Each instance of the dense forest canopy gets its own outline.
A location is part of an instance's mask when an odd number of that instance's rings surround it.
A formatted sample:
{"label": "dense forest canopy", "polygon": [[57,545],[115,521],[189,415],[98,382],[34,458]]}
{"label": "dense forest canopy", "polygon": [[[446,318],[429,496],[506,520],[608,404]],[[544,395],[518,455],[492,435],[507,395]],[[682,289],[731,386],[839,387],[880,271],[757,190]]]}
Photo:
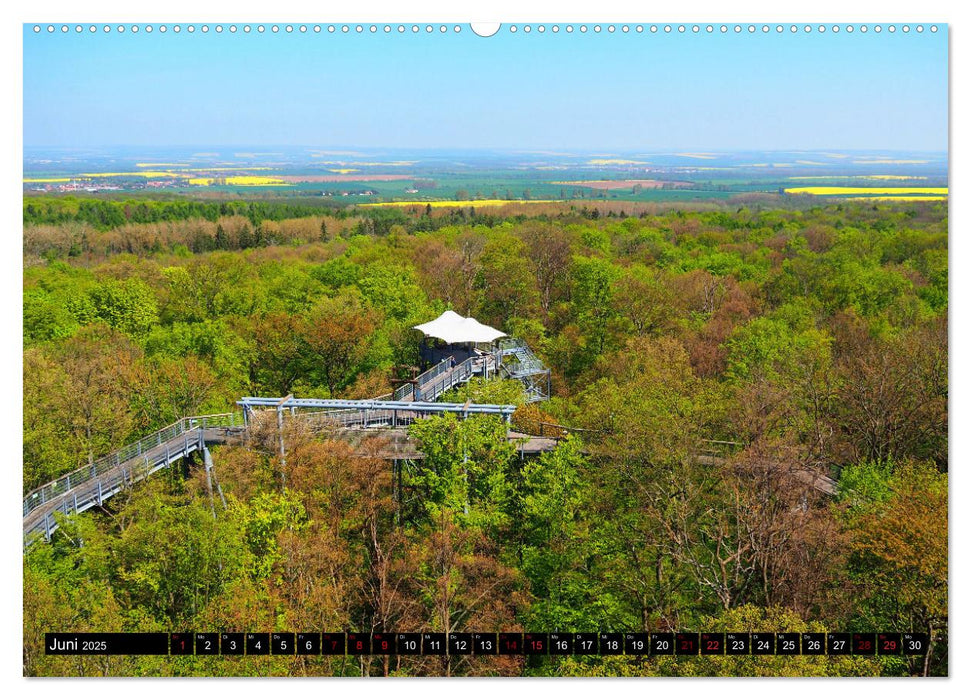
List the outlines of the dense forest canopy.
{"label": "dense forest canopy", "polygon": [[[212,451],[227,504],[213,507],[197,467],[168,471],[69,523],[25,556],[24,665],[27,674],[832,675],[947,674],[947,216],[945,204],[845,204],[807,209],[732,208],[714,211],[590,209],[504,216],[465,211],[355,211],[241,202],[118,202],[42,198],[24,201],[24,492],[184,416],[230,410],[242,395],[368,398],[388,392],[393,366],[418,364],[415,326],[450,308],[524,339],[552,370],[553,399],[519,408],[513,422],[527,434],[543,423],[575,428],[552,453],[522,460],[497,419],[428,418],[410,429],[427,458],[402,465],[404,496],[395,500],[388,461],[356,455],[347,444],[291,426],[286,464],[258,438]],[[118,631],[506,631],[834,631],[924,631],[934,636],[930,658],[790,657],[653,658],[365,657],[358,659],[49,657],[42,654],[43,631]],[[454,391],[455,399],[523,403],[515,384],[479,380]],[[835,497],[810,488],[806,473],[835,479]]]}

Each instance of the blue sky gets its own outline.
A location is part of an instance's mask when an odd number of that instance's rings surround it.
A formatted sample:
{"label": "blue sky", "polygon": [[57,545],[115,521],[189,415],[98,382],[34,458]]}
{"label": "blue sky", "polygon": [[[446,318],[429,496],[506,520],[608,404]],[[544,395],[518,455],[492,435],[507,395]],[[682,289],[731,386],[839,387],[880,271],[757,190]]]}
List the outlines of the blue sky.
{"label": "blue sky", "polygon": [[465,29],[459,34],[321,34],[193,33],[36,33],[24,26],[24,147],[239,145],[353,147],[641,150],[663,148],[706,150],[865,149],[944,151],[947,147],[947,32],[818,33],[664,34],[502,32],[486,40]]}

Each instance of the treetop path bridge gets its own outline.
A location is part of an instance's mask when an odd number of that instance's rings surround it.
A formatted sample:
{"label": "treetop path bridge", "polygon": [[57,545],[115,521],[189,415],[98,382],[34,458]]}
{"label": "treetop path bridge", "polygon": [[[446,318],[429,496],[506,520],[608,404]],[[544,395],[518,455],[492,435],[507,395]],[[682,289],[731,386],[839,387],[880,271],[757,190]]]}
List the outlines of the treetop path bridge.
{"label": "treetop path bridge", "polygon": [[[25,546],[42,536],[48,539],[58,526],[57,515],[70,516],[101,505],[112,496],[168,466],[195,453],[201,453],[208,475],[212,462],[207,445],[220,444],[246,435],[257,412],[275,411],[280,442],[280,456],[285,459],[283,418],[305,420],[312,429],[323,430],[355,446],[367,435],[381,438],[388,448],[367,455],[388,459],[419,459],[423,456],[405,428],[418,419],[450,414],[462,419],[479,415],[499,416],[509,425],[515,405],[435,402],[448,390],[476,376],[501,376],[522,381],[528,402],[549,397],[549,372],[522,341],[507,338],[500,342],[494,352],[476,354],[457,364],[450,356],[391,394],[367,400],[324,399],[284,397],[245,397],[236,402],[242,412],[187,417],[27,493],[23,499],[23,534]],[[522,457],[553,450],[565,431],[560,425],[553,436],[524,434],[507,429],[507,439],[515,444]],[[836,487],[828,477],[812,476],[812,488],[833,495]],[[724,459],[702,455],[698,461],[713,463]]]}
{"label": "treetop path bridge", "polygon": [[57,526],[55,514],[73,515],[103,504],[105,500],[155,472],[197,451],[206,452],[206,444],[225,442],[227,435],[243,430],[243,416],[237,412],[184,418],[98,460],[64,475],[26,494],[23,500],[23,531],[25,544],[42,533],[48,539]]}
{"label": "treetop path bridge", "polygon": [[[404,428],[416,420],[436,415],[453,414],[461,419],[477,415],[495,415],[510,423],[516,405],[434,402],[443,393],[475,376],[490,377],[498,372],[515,379],[516,362],[503,365],[502,349],[492,353],[477,354],[460,363],[447,358],[390,395],[368,400],[317,399],[245,397],[237,402],[243,412],[187,417],[167,426],[90,464],[63,475],[25,495],[23,501],[23,529],[25,544],[42,534],[47,539],[57,527],[56,514],[71,515],[102,505],[104,501],[140,480],[196,452],[202,453],[208,470],[210,463],[207,445],[224,443],[233,436],[241,436],[248,428],[255,411],[275,410],[280,429],[285,414],[316,422],[353,442],[352,431],[380,431],[379,436],[388,438],[394,449],[386,457],[400,459],[416,459],[423,455],[408,441]],[[533,454],[555,448],[556,440],[526,435],[509,430],[509,439],[515,441],[523,454]],[[518,353],[527,358],[519,342],[509,345],[509,354]],[[528,399],[539,400],[540,392],[532,391],[527,384]],[[520,376],[531,377],[530,373],[520,371]],[[281,429],[281,457],[283,449]]]}

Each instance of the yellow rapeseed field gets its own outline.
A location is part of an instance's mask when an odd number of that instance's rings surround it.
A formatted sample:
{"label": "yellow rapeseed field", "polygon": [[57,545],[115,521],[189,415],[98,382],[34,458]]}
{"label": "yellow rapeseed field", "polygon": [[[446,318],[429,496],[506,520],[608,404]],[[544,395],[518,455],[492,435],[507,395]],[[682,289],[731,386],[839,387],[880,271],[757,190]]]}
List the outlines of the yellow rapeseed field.
{"label": "yellow rapeseed field", "polygon": [[237,172],[242,171],[263,171],[270,170],[273,168],[260,166],[258,167],[245,167],[235,166],[233,167],[202,167],[196,168],[188,167],[182,169],[195,173],[203,173],[225,171],[233,171]]}
{"label": "yellow rapeseed field", "polygon": [[23,183],[49,183],[70,182],[72,178],[65,178],[23,178]]}
{"label": "yellow rapeseed field", "polygon": [[809,187],[786,188],[785,192],[791,194],[832,195],[947,195],[949,189],[945,187],[851,187],[829,186],[813,186]]}
{"label": "yellow rapeseed field", "polygon": [[250,186],[288,186],[290,184],[276,177],[258,176],[244,176],[232,176],[224,178],[227,184],[231,185]]}
{"label": "yellow rapeseed field", "polygon": [[462,200],[458,201],[412,201],[365,203],[360,205],[365,207],[410,206],[424,206],[429,205],[433,208],[456,207],[468,207],[499,206],[515,204],[550,203],[558,202],[564,200]]}
{"label": "yellow rapeseed field", "polygon": [[853,197],[846,198],[853,201],[944,201],[949,198],[946,196],[909,196],[905,195],[901,196],[896,196],[890,195],[887,196]]}
{"label": "yellow rapeseed field", "polygon": [[208,186],[214,183],[235,186],[289,186],[289,183],[283,181],[278,178],[262,176],[242,176],[232,176],[221,178],[200,177],[188,179],[189,184]]}

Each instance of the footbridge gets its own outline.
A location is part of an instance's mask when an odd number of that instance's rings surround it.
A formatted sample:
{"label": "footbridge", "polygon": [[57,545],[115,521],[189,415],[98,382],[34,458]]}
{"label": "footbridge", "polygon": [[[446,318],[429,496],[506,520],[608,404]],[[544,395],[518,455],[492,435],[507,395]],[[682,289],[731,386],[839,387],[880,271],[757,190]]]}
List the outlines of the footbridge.
{"label": "footbridge", "polygon": [[225,442],[229,435],[243,431],[243,415],[238,413],[219,414],[184,418],[110,454],[90,464],[68,473],[26,494],[23,499],[23,533],[25,544],[42,534],[47,539],[57,527],[56,514],[72,515],[103,504],[105,500],[161,469],[196,452],[207,454],[207,445]]}
{"label": "footbridge", "polygon": [[[398,459],[419,459],[423,456],[414,442],[408,438],[406,428],[416,420],[449,413],[462,419],[479,415],[494,415],[509,423],[516,407],[512,405],[389,400],[384,398],[370,400],[302,399],[289,397],[245,397],[237,402],[240,412],[188,417],[163,428],[92,463],[64,475],[26,494],[23,499],[23,533],[25,545],[37,537],[49,538],[57,528],[57,514],[69,516],[103,504],[107,499],[156,472],[196,453],[200,453],[209,469],[208,446],[243,436],[259,410],[275,412],[280,429],[284,419],[307,421],[353,444],[360,444],[366,435],[386,440],[390,448],[377,456]],[[459,382],[464,370],[451,366],[419,386],[436,397]],[[555,449],[556,440],[529,436],[509,430],[508,435],[523,455]]]}

